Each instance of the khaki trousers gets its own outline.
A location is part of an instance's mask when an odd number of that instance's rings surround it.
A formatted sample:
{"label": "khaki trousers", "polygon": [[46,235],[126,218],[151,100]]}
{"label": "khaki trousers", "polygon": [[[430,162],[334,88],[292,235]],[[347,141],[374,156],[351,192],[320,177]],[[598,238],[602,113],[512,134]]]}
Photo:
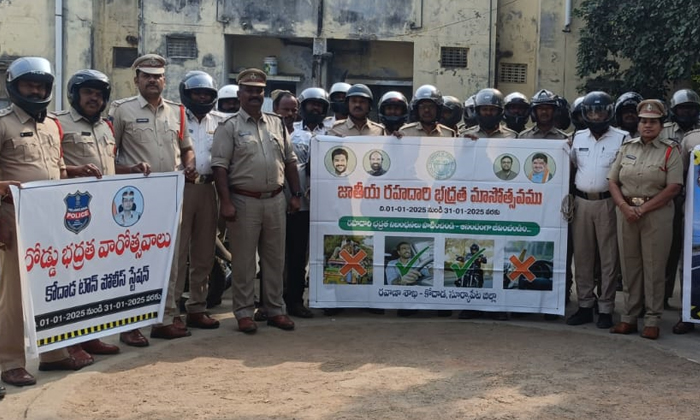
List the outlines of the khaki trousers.
{"label": "khaki trousers", "polygon": [[[0,277],[0,370],[5,371],[17,368],[26,368],[24,324],[19,267],[19,261],[16,235],[12,234],[11,250],[6,248],[0,251],[0,263],[2,267]],[[14,231],[14,206],[3,202],[0,208],[0,222]],[[55,362],[69,357],[67,350],[64,348],[40,354],[40,360],[44,362]]]}
{"label": "khaki trousers", "polygon": [[186,304],[187,313],[200,313],[206,311],[206,300],[208,292],[208,279],[213,267],[214,262],[218,213],[216,192],[213,184],[194,184],[186,183],[184,189],[182,217],[180,233],[180,241],[178,253],[178,276],[175,297],[175,302],[178,303],[183,293],[188,270],[187,259],[189,254],[189,272],[190,276],[189,285],[189,297]]}
{"label": "khaki trousers", "polygon": [[285,255],[286,207],[287,203],[283,193],[270,198],[259,199],[232,193],[231,200],[236,209],[236,220],[227,224],[232,261],[233,287],[233,311],[236,318],[252,317],[254,313],[254,302],[256,267],[256,249],[259,253],[262,274],[261,289],[261,300],[267,311],[269,317],[285,314],[286,309],[283,297],[283,275]]}
{"label": "khaki trousers", "polygon": [[600,313],[613,314],[616,291],[616,285],[620,269],[617,239],[617,223],[614,202],[612,198],[601,200],[589,200],[579,197],[575,197],[575,211],[572,226],[576,289],[580,308],[592,308],[595,303],[594,262],[596,258],[596,249],[599,250],[601,269],[601,291],[598,301]]}
{"label": "khaki trousers", "polygon": [[618,238],[625,295],[621,321],[636,325],[638,317],[645,307],[644,326],[659,326],[660,319],[663,312],[663,305],[665,289],[665,270],[672,239],[672,226],[674,214],[674,206],[671,200],[666,206],[645,215],[636,223],[628,223],[624,218],[620,210],[616,210],[617,216]]}

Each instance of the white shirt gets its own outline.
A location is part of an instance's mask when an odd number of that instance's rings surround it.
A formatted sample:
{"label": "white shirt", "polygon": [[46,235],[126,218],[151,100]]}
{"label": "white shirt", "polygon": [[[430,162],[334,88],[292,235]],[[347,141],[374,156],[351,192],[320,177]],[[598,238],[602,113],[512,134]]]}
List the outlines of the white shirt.
{"label": "white shirt", "polygon": [[219,123],[231,116],[220,112],[212,110],[200,121],[187,109],[188,127],[189,132],[193,145],[193,150],[195,154],[196,169],[199,175],[211,175],[213,172],[211,166],[211,152],[214,133]]}
{"label": "white shirt", "polygon": [[589,129],[577,131],[573,136],[573,141],[570,153],[570,159],[576,168],[575,181],[576,188],[580,191],[587,193],[601,193],[609,190],[607,176],[611,165],[614,161],[617,153],[624,141],[629,138],[627,132],[611,126],[599,139],[595,138]]}

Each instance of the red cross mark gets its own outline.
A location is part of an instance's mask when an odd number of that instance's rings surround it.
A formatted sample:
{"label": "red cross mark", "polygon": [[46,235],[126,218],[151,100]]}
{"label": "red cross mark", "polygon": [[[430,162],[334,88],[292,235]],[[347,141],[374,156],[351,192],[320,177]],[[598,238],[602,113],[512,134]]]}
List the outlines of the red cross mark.
{"label": "red cross mark", "polygon": [[365,269],[360,263],[364,260],[367,255],[364,250],[360,250],[354,256],[345,250],[341,250],[339,255],[345,263],[340,269],[340,274],[345,275],[353,269],[359,276],[363,276],[367,273]]}
{"label": "red cross mark", "polygon": [[533,265],[536,260],[533,256],[528,257],[525,261],[521,261],[513,254],[509,259],[513,265],[514,265],[515,269],[507,274],[511,281],[516,281],[520,275],[523,275],[527,281],[532,282],[536,276],[530,271],[530,267]]}

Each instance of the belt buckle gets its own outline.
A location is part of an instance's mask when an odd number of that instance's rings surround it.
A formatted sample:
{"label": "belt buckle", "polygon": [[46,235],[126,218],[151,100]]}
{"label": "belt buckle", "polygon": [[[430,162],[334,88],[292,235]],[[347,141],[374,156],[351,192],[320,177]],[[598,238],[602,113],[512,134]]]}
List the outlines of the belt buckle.
{"label": "belt buckle", "polygon": [[260,193],[259,199],[264,199],[271,198],[273,194],[273,192],[262,192],[264,193]]}
{"label": "belt buckle", "polygon": [[644,198],[640,197],[632,197],[631,196],[630,201],[635,207],[638,207],[644,204],[645,200]]}
{"label": "belt buckle", "polygon": [[600,198],[600,193],[595,192],[593,193],[587,193],[587,196],[589,200],[599,200]]}

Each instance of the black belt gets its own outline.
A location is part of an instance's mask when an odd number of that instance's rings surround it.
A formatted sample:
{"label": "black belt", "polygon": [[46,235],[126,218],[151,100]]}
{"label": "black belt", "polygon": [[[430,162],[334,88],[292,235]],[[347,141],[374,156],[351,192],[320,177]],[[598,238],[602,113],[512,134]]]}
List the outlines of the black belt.
{"label": "black belt", "polygon": [[575,190],[574,194],[579,197],[583,198],[587,200],[601,200],[606,199],[611,197],[611,193],[608,191],[606,191],[598,193],[588,193],[577,190]]}
{"label": "black belt", "polygon": [[631,206],[635,207],[639,207],[647,201],[654,197],[624,197],[625,201]]}
{"label": "black belt", "polygon": [[283,190],[282,186],[276,190],[269,192],[253,192],[244,190],[237,188],[232,188],[232,191],[236,194],[242,195],[254,198],[260,199],[264,199],[271,198],[279,194]]}

